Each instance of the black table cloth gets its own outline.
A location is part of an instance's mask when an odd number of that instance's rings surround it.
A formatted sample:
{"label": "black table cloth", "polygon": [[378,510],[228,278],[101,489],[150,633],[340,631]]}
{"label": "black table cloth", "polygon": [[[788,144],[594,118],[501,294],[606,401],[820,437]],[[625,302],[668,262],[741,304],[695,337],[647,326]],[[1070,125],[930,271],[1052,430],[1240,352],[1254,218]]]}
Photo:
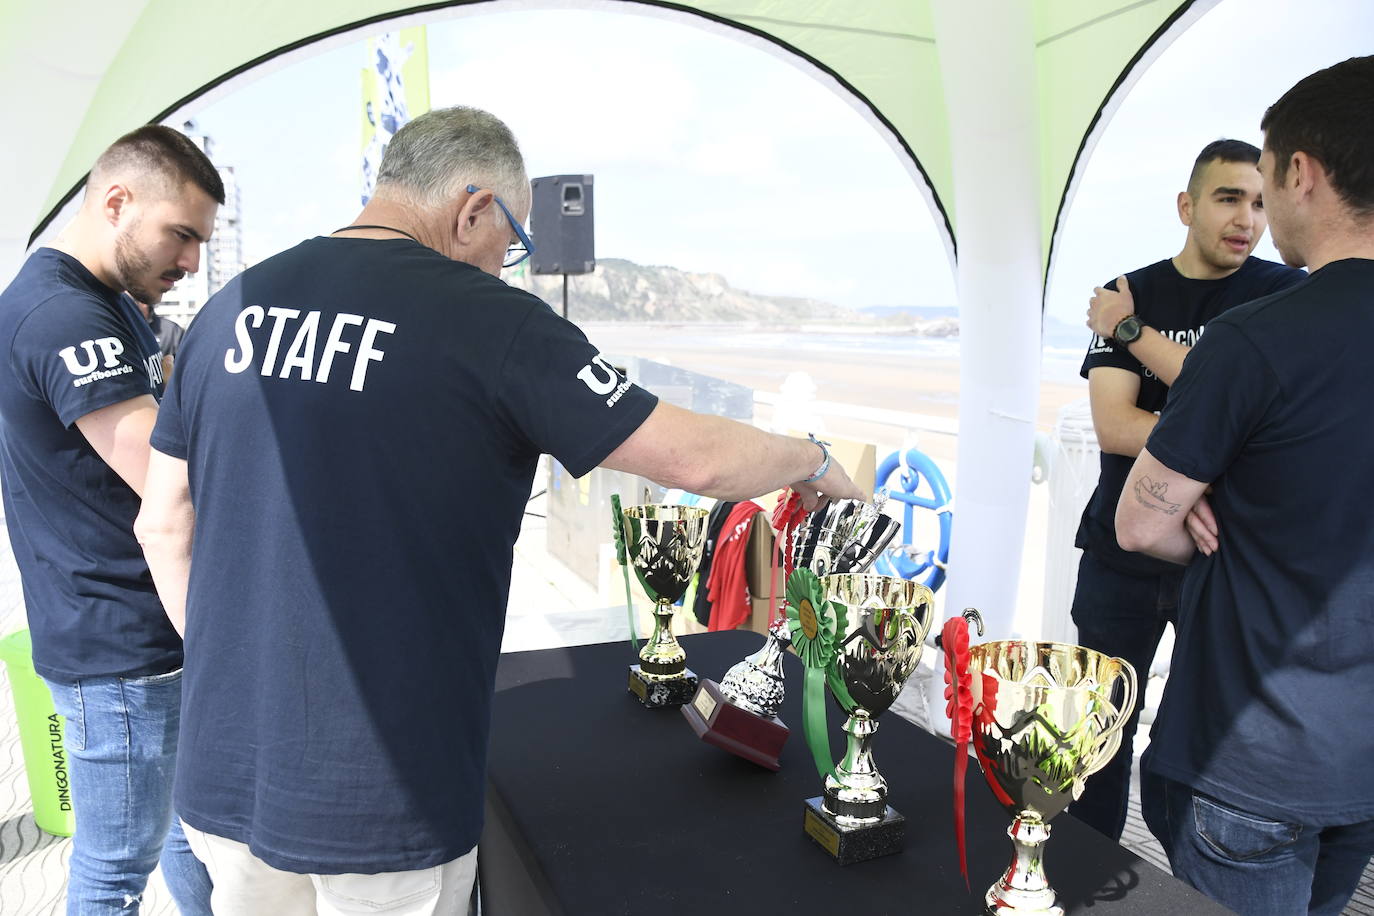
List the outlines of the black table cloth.
{"label": "black table cloth", "polygon": [[[803,803],[822,789],[802,733],[800,662],[787,656],[787,698],[779,715],[793,729],[776,774],[699,741],[678,709],[646,710],[626,691],[627,669],[636,659],[628,643],[505,654],[498,671],[489,766],[487,821],[479,855],[484,916],[643,914],[909,914],[979,914],[985,890],[998,879],[1012,857],[1008,814],[995,802],[974,761],[970,761],[966,790],[970,892],[959,873],[952,818],[952,747],[890,712],[882,716],[873,744],[875,762],[890,785],[889,803],[907,817],[906,845],[902,853],[841,868],[803,832]],[[1045,868],[1069,913],[1136,916],[1225,914],[1226,910],[1064,813],[1052,821]],[[691,670],[714,680],[763,643],[757,633],[727,632],[682,638]],[[830,722],[835,760],[843,753],[842,714],[832,704]]]}

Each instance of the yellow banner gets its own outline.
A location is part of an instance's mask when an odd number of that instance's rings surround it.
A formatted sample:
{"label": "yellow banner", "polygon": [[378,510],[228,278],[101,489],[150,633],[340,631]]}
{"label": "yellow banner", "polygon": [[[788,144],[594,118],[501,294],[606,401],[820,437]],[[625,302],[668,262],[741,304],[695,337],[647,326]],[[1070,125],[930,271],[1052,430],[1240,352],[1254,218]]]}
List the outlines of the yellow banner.
{"label": "yellow banner", "polygon": [[362,107],[362,200],[365,204],[371,196],[384,150],[391,137],[409,120],[430,110],[428,52],[425,26],[420,26],[380,35],[367,41],[367,65],[361,72]]}

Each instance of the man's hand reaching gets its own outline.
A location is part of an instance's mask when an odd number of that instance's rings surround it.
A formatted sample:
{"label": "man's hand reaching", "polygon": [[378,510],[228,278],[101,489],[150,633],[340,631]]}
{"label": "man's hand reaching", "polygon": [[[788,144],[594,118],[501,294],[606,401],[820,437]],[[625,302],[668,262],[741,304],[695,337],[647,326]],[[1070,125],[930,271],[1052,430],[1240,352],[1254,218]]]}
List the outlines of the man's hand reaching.
{"label": "man's hand reaching", "polygon": [[801,496],[802,507],[808,512],[813,511],[825,501],[843,499],[855,499],[864,501],[870,498],[872,494],[864,494],[852,481],[842,466],[833,459],[825,475],[818,479],[809,483],[798,482],[791,485],[791,489]]}

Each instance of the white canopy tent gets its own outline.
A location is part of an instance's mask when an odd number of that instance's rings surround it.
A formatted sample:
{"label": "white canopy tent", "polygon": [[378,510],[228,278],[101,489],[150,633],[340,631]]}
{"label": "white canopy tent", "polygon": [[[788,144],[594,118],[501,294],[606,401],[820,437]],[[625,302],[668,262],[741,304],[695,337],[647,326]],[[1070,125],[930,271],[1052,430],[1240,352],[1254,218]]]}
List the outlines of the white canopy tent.
{"label": "white canopy tent", "polygon": [[1087,156],[1128,86],[1173,39],[1219,0],[749,0],[668,3],[657,0],[457,0],[419,5],[398,0],[324,0],[287,4],[248,0],[233,5],[199,0],[76,0],[67,4],[7,3],[0,11],[0,80],[9,88],[11,136],[0,153],[8,206],[0,213],[0,283],[7,283],[27,251],[62,223],[94,158],[117,136],[143,123],[181,120],[242,83],[304,55],[400,26],[499,10],[592,9],[653,15],[721,32],[792,58],[851,99],[905,157],[957,259],[962,353],[957,510],[947,607],[977,606],[994,636],[1010,635],[1027,508],[1039,381],[1042,290],[1052,263],[1056,230]]}

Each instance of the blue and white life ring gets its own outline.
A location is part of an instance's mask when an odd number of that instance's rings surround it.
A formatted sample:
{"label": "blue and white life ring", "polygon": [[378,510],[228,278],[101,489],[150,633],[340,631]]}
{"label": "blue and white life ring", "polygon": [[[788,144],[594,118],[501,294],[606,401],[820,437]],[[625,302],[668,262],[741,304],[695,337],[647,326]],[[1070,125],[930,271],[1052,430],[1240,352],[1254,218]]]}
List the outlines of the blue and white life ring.
{"label": "blue and white life ring", "polygon": [[[878,492],[887,491],[889,499],[903,502],[903,543],[884,552],[874,564],[874,571],[884,575],[898,576],[911,581],[923,576],[919,582],[936,592],[945,581],[952,529],[952,495],[945,477],[931,458],[917,449],[892,452],[878,467],[876,477]],[[934,548],[921,551],[912,545],[915,509],[924,509],[938,513],[939,544]],[[900,475],[893,484],[888,481],[899,471]]]}

